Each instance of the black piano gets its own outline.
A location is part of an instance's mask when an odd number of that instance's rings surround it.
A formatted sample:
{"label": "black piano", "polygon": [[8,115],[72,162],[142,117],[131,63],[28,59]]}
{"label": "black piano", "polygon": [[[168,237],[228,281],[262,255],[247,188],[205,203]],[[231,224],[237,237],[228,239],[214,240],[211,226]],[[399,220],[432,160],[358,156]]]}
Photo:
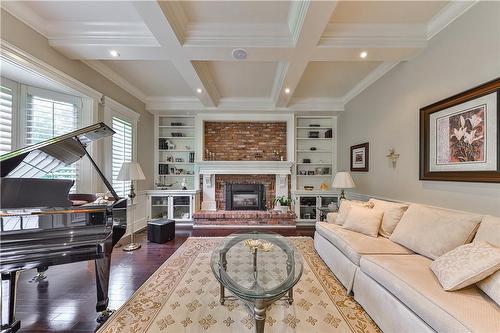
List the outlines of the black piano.
{"label": "black piano", "polygon": [[[20,271],[36,268],[41,276],[49,266],[89,260],[95,260],[98,321],[104,321],[110,314],[108,307],[108,293],[111,253],[114,246],[124,234],[126,230],[126,215],[127,201],[118,196],[88,153],[86,147],[92,142],[113,135],[114,131],[102,122],[64,135],[0,156],[0,221],[0,266],[2,294],[2,310],[1,332],[16,332],[20,327],[20,323],[15,317],[16,284]],[[81,160],[86,155],[113,197],[108,201],[101,204],[91,203],[74,207],[68,197],[75,180],[68,179],[49,179],[52,172]]]}

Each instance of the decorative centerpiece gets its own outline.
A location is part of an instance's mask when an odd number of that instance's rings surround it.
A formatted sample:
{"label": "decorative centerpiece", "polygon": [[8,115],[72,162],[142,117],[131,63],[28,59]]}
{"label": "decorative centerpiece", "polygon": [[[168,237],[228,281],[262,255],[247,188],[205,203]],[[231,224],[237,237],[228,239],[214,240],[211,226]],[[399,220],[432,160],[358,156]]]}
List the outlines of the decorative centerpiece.
{"label": "decorative centerpiece", "polygon": [[248,247],[252,252],[256,252],[258,250],[265,252],[267,252],[271,251],[274,245],[273,244],[269,242],[256,239],[248,239],[244,241],[244,245]]}

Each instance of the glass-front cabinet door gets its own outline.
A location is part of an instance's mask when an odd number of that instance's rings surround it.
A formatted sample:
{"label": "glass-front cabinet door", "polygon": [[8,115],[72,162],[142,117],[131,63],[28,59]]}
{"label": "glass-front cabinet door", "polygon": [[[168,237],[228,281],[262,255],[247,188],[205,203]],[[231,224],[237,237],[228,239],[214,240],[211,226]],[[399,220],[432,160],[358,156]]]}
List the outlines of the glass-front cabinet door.
{"label": "glass-front cabinet door", "polygon": [[192,219],[192,214],[191,195],[176,195],[171,197],[172,203],[171,208],[172,206],[172,211],[171,215],[174,220],[187,221]]}
{"label": "glass-front cabinet door", "polygon": [[167,218],[169,217],[169,196],[151,196],[151,214],[150,219]]}
{"label": "glass-front cabinet door", "polygon": [[305,222],[307,221],[311,221],[312,222],[316,220],[316,196],[300,196],[299,203],[300,204],[299,211],[299,219]]}

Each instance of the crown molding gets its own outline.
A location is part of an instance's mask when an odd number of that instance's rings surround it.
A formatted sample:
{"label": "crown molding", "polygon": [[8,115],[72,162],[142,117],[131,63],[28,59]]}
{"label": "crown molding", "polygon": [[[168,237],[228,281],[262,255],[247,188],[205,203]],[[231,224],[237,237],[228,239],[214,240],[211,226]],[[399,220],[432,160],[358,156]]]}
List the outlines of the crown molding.
{"label": "crown molding", "polygon": [[422,24],[379,24],[381,23],[365,24],[337,23],[329,23],[318,43],[318,47],[344,47],[348,48],[369,47],[399,47],[422,48],[427,46],[426,25]]}
{"label": "crown molding", "polygon": [[22,1],[1,1],[1,8],[5,10],[19,20],[34,30],[42,35],[47,38],[46,21],[42,19],[39,15]]}
{"label": "crown molding", "polygon": [[125,79],[102,62],[97,60],[82,60],[82,62],[102,75],[138,99],[142,102],[145,103],[147,96],[145,93]]}
{"label": "crown molding", "polygon": [[344,111],[344,103],[342,98],[334,98],[316,97],[314,98],[292,98],[289,105],[288,109],[295,111]]}
{"label": "crown molding", "polygon": [[293,1],[290,6],[288,18],[288,26],[294,46],[295,46],[299,38],[300,32],[302,28],[310,4],[309,0],[305,1]]}
{"label": "crown molding", "polygon": [[427,39],[431,39],[455,20],[479,2],[479,0],[467,1],[452,1],[445,6],[442,10],[431,19],[427,26]]}
{"label": "crown molding", "polygon": [[342,98],[344,105],[345,105],[367,88],[374,83],[388,72],[398,64],[399,64],[399,61],[388,61],[384,62],[378,66],[372,71],[362,80],[352,88],[349,92],[345,94]]}
{"label": "crown molding", "polygon": [[287,24],[276,24],[270,23],[266,24],[260,23],[256,24],[226,23],[189,23],[184,33],[184,46],[210,46],[239,47],[243,44],[247,47],[292,47],[293,44]]}
{"label": "crown molding", "polygon": [[157,96],[150,96],[146,98],[146,110],[154,114],[163,113],[160,111],[179,110],[187,110],[196,111],[205,109],[204,105],[201,102],[198,98],[189,96],[183,97]]}
{"label": "crown molding", "polygon": [[86,96],[96,100],[100,101],[103,95],[99,92],[52,66],[42,61],[28,53],[4,40],[0,38],[1,47],[0,49],[2,61],[7,61],[35,75],[43,77],[43,78],[57,83],[77,91]]}

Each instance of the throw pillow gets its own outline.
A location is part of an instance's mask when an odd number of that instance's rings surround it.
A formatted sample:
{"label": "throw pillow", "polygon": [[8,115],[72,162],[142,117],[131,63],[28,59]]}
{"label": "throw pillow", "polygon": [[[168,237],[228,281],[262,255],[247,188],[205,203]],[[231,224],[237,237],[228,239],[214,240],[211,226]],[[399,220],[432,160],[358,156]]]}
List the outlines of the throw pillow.
{"label": "throw pillow", "polygon": [[369,236],[376,237],[378,236],[379,228],[381,224],[384,212],[379,210],[358,206],[352,206],[349,211],[346,220],[343,225],[344,228],[350,230],[362,233]]}
{"label": "throw pillow", "polygon": [[369,202],[358,201],[352,200],[342,199],[344,200],[341,200],[337,216],[334,224],[343,225],[346,219],[350,209],[353,206],[360,206],[372,208],[373,207],[373,203]]}
{"label": "throw pillow", "polygon": [[406,204],[403,204],[381,200],[371,198],[373,199],[368,200],[374,204],[374,209],[382,210],[384,213],[382,223],[379,231],[380,235],[381,235],[387,238],[390,237],[395,228],[410,205]]}
{"label": "throw pillow", "polygon": [[430,266],[432,270],[445,290],[450,291],[461,289],[477,282],[489,276],[500,269],[500,249],[493,246],[486,242],[475,242],[460,246],[436,259]]}
{"label": "throw pillow", "polygon": [[482,217],[478,215],[449,210],[440,208],[424,206],[417,204],[410,204],[408,209],[390,237],[390,240],[406,247],[433,260],[459,246],[470,242],[476,231]]}
{"label": "throw pillow", "polygon": [[[485,241],[496,247],[500,248],[500,218],[492,216],[485,216],[482,221],[473,242]],[[500,306],[500,271],[497,272],[483,280],[477,283],[477,286],[495,302]]]}
{"label": "throw pillow", "polygon": [[326,219],[328,223],[332,223],[334,224],[336,223],[336,219],[338,215],[338,213],[336,212],[332,212],[327,214],[327,219]]}

